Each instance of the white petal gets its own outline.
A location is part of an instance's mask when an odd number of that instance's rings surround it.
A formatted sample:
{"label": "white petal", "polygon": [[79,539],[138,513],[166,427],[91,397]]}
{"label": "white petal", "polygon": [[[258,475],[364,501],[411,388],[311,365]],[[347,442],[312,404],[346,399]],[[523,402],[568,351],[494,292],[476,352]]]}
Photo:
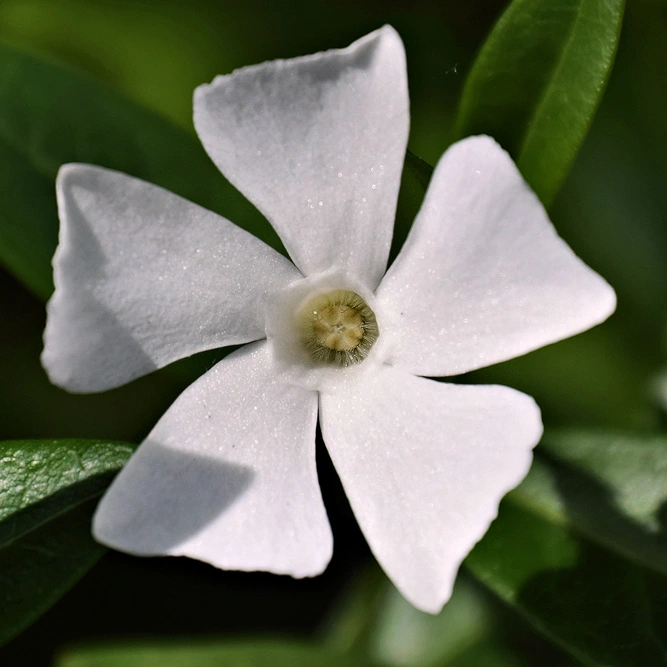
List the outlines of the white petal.
{"label": "white petal", "polygon": [[195,127],[209,155],[227,178],[267,216],[281,237],[296,265],[307,275],[334,269],[347,269],[374,290],[384,272],[391,240],[396,203],[408,133],[409,119],[405,56],[400,37],[387,25],[345,48],[289,60],[281,60],[241,69],[196,89],[194,103]]}
{"label": "white petal", "polygon": [[394,316],[391,330],[399,334],[394,342],[394,364],[419,375],[453,375],[503,361],[586,330],[607,318],[615,308],[615,293],[601,277],[585,265],[557,235],[540,202],[522,178],[510,157],[489,137],[471,137],[452,146],[441,159],[435,171],[424,202],[405,245],[377,292],[378,300]]}
{"label": "white petal", "polygon": [[269,294],[300,275],[294,266],[268,246],[223,218],[158,187],[120,173],[92,166],[71,164],[63,167],[58,174],[57,189],[61,225],[60,240],[54,259],[55,292],[49,303],[43,363],[54,383],[73,391],[98,391],[115,387],[178,359],[206,349],[252,341],[263,337],[265,308]]}
{"label": "white petal", "polygon": [[503,386],[457,386],[417,377],[386,365],[381,372],[365,376],[355,392],[320,394],[320,420],[323,437],[361,528],[377,560],[404,596],[418,609],[436,614],[450,595],[459,564],[495,518],[500,498],[523,479],[530,466],[532,447],[538,442],[542,431],[539,410],[530,397]]}
{"label": "white petal", "polygon": [[332,553],[332,538],[318,484],[315,463],[316,393],[282,383],[274,374],[265,341],[245,347],[226,358],[184,392],[170,408],[111,485],[97,509],[93,527],[95,538],[108,546],[137,555],[186,555],[225,569],[262,570],[299,577],[312,576],[324,570]]}

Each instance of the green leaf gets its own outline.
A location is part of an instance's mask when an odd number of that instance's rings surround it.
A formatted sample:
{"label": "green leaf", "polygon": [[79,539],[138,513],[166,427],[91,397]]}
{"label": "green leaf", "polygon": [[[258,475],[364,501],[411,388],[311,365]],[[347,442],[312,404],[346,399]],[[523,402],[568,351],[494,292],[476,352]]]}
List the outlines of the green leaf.
{"label": "green leaf", "polygon": [[383,589],[387,586],[387,579],[382,570],[375,564],[356,574],[329,615],[325,619],[320,628],[320,637],[329,646],[342,653],[352,653],[364,655],[368,652],[367,644],[369,635],[372,631]]}
{"label": "green leaf", "polygon": [[450,600],[438,616],[419,611],[406,601],[378,567],[374,565],[355,580],[322,628],[321,635],[327,644],[342,652],[366,656],[375,662],[385,665],[426,667],[430,665],[442,665],[461,655],[490,633],[491,619],[486,600],[466,577],[459,577]]}
{"label": "green leaf", "polygon": [[[509,495],[487,535],[466,561],[467,568],[493,591],[521,612],[538,631],[585,664],[623,667],[667,664],[667,578],[667,548],[665,513],[667,506],[667,437],[609,431],[561,430],[548,432],[536,450],[536,461],[524,483]],[[493,620],[484,600],[460,577],[451,600],[439,616],[424,615],[408,605],[391,586],[375,575],[362,579],[327,626],[327,639],[340,649],[362,654],[386,665],[436,665],[514,664],[516,658],[498,649]]]}
{"label": "green leaf", "polygon": [[490,134],[509,151],[525,178],[546,206],[550,205],[563,182],[591,123],[605,88],[617,47],[624,7],[624,0],[514,0],[500,18],[484,44],[467,78],[461,100],[457,125],[457,135]]}
{"label": "green leaf", "polygon": [[444,665],[461,656],[490,635],[492,624],[491,614],[482,595],[465,577],[458,577],[452,596],[440,614],[434,616],[417,610],[403,598],[393,585],[387,583],[378,599],[377,614],[372,633],[368,637],[368,653],[380,663],[397,667],[413,665],[417,667]]}
{"label": "green leaf", "polygon": [[499,643],[488,640],[474,645],[455,658],[451,661],[446,663],[439,663],[439,667],[486,667],[525,667],[530,663],[502,647]]}
{"label": "green leaf", "polygon": [[622,319],[613,316],[608,322],[578,335],[502,363],[475,371],[466,377],[466,381],[488,384],[506,384],[533,396],[543,412],[545,424],[562,425],[583,424],[615,428],[646,430],[657,427],[657,412],[647,396],[647,379],[650,367],[639,355],[633,343],[626,338]]}
{"label": "green leaf", "polygon": [[[571,667],[573,663],[568,656],[535,637],[530,627],[514,620],[507,624],[507,616],[487,592],[463,573],[457,578],[451,598],[438,616],[420,612],[404,599],[378,566],[374,565],[357,577],[320,628],[319,636],[329,646],[346,655],[362,656],[377,664],[393,667],[525,667],[534,664],[529,655],[539,655],[551,667]],[[507,650],[511,645],[517,652]],[[530,654],[525,655],[524,646]]]}
{"label": "green leaf", "polygon": [[200,642],[188,644],[181,642],[166,642],[162,644],[86,647],[71,649],[57,661],[57,667],[219,667],[224,666],[237,667],[338,667],[343,664],[352,667],[362,667],[370,664],[366,660],[341,655],[311,643],[291,641],[260,640],[255,642],[229,643]]}
{"label": "green leaf", "polygon": [[667,115],[659,111],[667,107],[667,27],[664,9],[641,2],[628,3],[619,52],[603,103],[554,210],[558,228],[617,291],[619,308],[615,318],[623,318],[626,332],[637,342],[633,358],[650,358],[652,374],[659,360],[659,329],[664,322],[667,309],[667,226],[664,219],[667,206],[667,161],[664,156],[667,143]]}
{"label": "green leaf", "polygon": [[126,443],[74,440],[42,440],[38,441],[7,441],[0,443],[0,597],[0,645],[22,630],[53,604],[99,559],[106,549],[94,542],[90,534],[90,519],[97,499],[136,447]]}
{"label": "green leaf", "polygon": [[608,431],[563,430],[547,432],[536,451],[535,464],[524,482],[511,495],[512,500],[552,521],[575,528],[591,539],[629,559],[667,576],[667,437]]}
{"label": "green leaf", "polygon": [[429,164],[408,150],[406,153],[404,168],[404,172],[416,182],[420,186],[422,191],[426,192],[432,176],[434,168]]}
{"label": "green leaf", "polygon": [[498,519],[466,562],[472,572],[505,600],[518,608],[539,630],[583,661],[601,665],[667,665],[664,621],[667,610],[667,540],[664,511],[667,506],[667,437],[608,431],[571,430],[547,431],[536,451],[536,459],[526,480],[507,497]]}
{"label": "green leaf", "polygon": [[618,556],[581,537],[554,521],[548,521],[506,500],[487,534],[466,560],[467,567],[476,577],[522,614],[543,634],[586,664],[609,667],[658,667],[667,665],[667,647],[664,642],[667,616],[667,580]]}
{"label": "green leaf", "polygon": [[223,215],[279,249],[283,247],[268,222],[222,176],[209,159],[196,138],[111,90],[74,72],[0,44],[0,177],[5,185],[0,203],[0,260],[39,297],[47,298],[52,290],[51,259],[56,243],[58,225],[54,186],[57,171],[61,164],[69,162],[86,162],[118,170],[154,183]]}
{"label": "green leaf", "polygon": [[406,154],[398,199],[395,224],[390,255],[390,263],[397,256],[406,239],[415,218],[418,213],[433,172],[433,167],[408,150]]}

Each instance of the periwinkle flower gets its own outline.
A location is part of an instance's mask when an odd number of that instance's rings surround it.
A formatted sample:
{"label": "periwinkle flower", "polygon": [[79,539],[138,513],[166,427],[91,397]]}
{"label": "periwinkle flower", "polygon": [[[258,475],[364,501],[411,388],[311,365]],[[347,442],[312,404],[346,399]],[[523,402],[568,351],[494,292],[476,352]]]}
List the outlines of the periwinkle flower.
{"label": "periwinkle flower", "polygon": [[223,173],[273,223],[294,263],[225,219],[148,183],[100,167],[64,165],[56,181],[62,232],[54,261],[56,291],[49,304],[43,361],[54,383],[78,393],[110,389],[201,350],[249,343],[222,360],[182,394],[154,428],[102,499],[94,520],[94,534],[100,542],[129,553],[187,555],[226,569],[263,570],[300,577],[322,573],[332,554],[332,537],[316,476],[315,434],[318,415],[323,438],[371,550],[399,590],[418,608],[436,613],[449,597],[459,564],[494,519],[501,497],[525,476],[543,427],[533,399],[507,387],[449,384],[424,378],[456,375],[517,356],[584,330],[606,319],[615,307],[615,294],[604,280],[582,263],[557,235],[541,205],[507,154],[489,137],[472,137],[453,145],[439,161],[424,202],[398,258],[385,274],[409,124],[404,46],[393,28],[385,27],[340,50],[245,68],[196,89],[194,123],[206,150]]}

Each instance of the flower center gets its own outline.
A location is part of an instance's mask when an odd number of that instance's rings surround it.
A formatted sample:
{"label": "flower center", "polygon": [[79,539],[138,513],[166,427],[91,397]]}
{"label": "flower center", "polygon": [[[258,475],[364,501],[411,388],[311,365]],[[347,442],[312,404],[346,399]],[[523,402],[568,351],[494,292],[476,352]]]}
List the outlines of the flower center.
{"label": "flower center", "polygon": [[359,363],[366,358],[379,336],[379,330],[374,312],[356,292],[340,289],[325,293],[321,293],[308,301],[300,310],[299,317],[302,343],[313,361],[320,364],[344,367]]}

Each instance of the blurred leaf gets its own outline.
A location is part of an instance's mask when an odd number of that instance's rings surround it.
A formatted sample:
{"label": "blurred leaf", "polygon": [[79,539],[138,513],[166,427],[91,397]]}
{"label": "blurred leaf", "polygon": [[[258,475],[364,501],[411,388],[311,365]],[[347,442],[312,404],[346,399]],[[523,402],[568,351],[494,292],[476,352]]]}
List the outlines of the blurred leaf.
{"label": "blurred leaf", "polygon": [[406,156],[404,167],[404,171],[414,179],[421,187],[424,192],[426,191],[430,182],[434,168],[425,161],[418,157],[408,150]]}
{"label": "blurred leaf", "polygon": [[274,231],[262,217],[219,173],[194,137],[109,89],[76,73],[0,44],[0,177],[3,187],[0,203],[0,260],[41,298],[47,298],[52,290],[50,261],[55,248],[58,226],[54,186],[56,173],[61,164],[68,162],[87,162],[118,170],[159,185],[225,216],[276,247],[282,247]]}
{"label": "blurred leaf", "polygon": [[97,498],[133,451],[134,445],[125,443],[73,440],[43,440],[39,441],[7,441],[0,443],[0,555],[0,643],[4,642],[22,630],[55,602],[99,559],[106,549],[94,542],[90,534],[90,519]]}
{"label": "blurred leaf", "polygon": [[356,577],[330,616],[321,627],[319,635],[327,645],[346,655],[362,656],[388,667],[528,667],[533,664],[526,653],[540,655],[541,663],[552,667],[572,667],[573,663],[569,657],[535,635],[528,624],[509,618],[502,608],[486,592],[462,572],[457,578],[451,598],[438,616],[420,612],[404,599],[375,563],[361,576]]}
{"label": "blurred leaf", "polygon": [[600,544],[640,564],[667,575],[667,437],[615,432],[564,430],[547,432],[537,450],[535,463],[527,478],[509,497],[516,502],[554,522],[572,526]]}
{"label": "blurred leaf", "polygon": [[338,667],[343,664],[352,667],[361,667],[372,664],[362,659],[341,655],[311,643],[291,641],[260,640],[252,642],[222,644],[210,642],[187,643],[167,642],[161,644],[145,645],[84,647],[71,649],[57,661],[57,667],[222,667],[298,667]]}
{"label": "blurred leaf", "polygon": [[586,664],[610,667],[657,667],[667,665],[667,648],[664,643],[667,614],[667,581],[643,568],[636,566],[570,531],[558,523],[546,520],[510,502],[504,502],[499,517],[466,560],[466,565],[476,577],[527,618],[539,631]]}
{"label": "blurred leaf", "polygon": [[[446,663],[446,667],[525,667],[531,663],[513,654],[492,640],[485,640],[474,645],[452,660]],[[445,663],[440,663],[441,667],[445,667]]]}
{"label": "blurred leaf", "polygon": [[140,104],[156,111],[186,129],[191,129],[192,109],[191,91],[197,86],[222,71],[231,71],[237,65],[224,56],[234,54],[242,42],[250,42],[231,21],[225,21],[219,10],[198,1],[196,10],[193,4],[169,0],[138,0],[131,2],[89,2],[85,0],[4,0],[0,4],[0,39],[16,47],[49,54],[70,65],[108,83]]}
{"label": "blurred leaf", "polygon": [[614,315],[609,321],[588,331],[514,359],[466,375],[464,380],[488,384],[499,383],[509,385],[533,396],[542,410],[545,423],[556,425],[592,425],[613,428],[650,430],[658,425],[658,414],[649,396],[647,378],[654,369],[641,355],[633,343],[624,336],[623,322]]}
{"label": "blurred leaf", "polygon": [[56,244],[58,226],[56,208],[54,179],[44,179],[36,174],[33,167],[25,157],[2,141],[0,137],[0,261],[33,292],[45,300],[52,290],[51,259]]}
{"label": "blurred leaf", "polygon": [[466,562],[474,574],[507,601],[517,607],[540,631],[570,651],[576,658],[602,665],[667,665],[666,628],[659,628],[667,613],[667,570],[667,535],[665,531],[665,510],[667,506],[667,437],[608,431],[563,430],[548,432],[536,450],[536,459],[525,481],[509,495],[496,522]]}
{"label": "blurred leaf", "polygon": [[378,566],[374,565],[356,579],[321,629],[321,635],[328,645],[339,651],[369,657],[372,661],[383,665],[424,667],[443,664],[460,655],[490,633],[491,621],[490,613],[486,606],[487,602],[465,577],[458,577],[451,599],[440,614],[432,615],[419,611],[406,601]]}
{"label": "blurred leaf", "polygon": [[510,152],[525,178],[546,206],[550,205],[563,182],[591,123],[603,93],[613,61],[619,37],[624,6],[624,0],[514,0],[498,21],[482,48],[468,76],[461,99],[457,128],[459,137],[482,133],[492,135]]}
{"label": "blurred leaf", "polygon": [[367,644],[369,635],[372,631],[376,616],[384,591],[388,584],[388,580],[378,565],[374,564],[355,576],[331,612],[320,627],[320,636],[327,645],[342,653],[356,652],[364,656],[368,650]]}
{"label": "blurred leaf", "polygon": [[465,577],[458,577],[452,596],[440,614],[434,616],[417,610],[403,598],[393,585],[386,583],[377,607],[377,617],[373,626],[373,631],[368,638],[368,654],[377,661],[385,665],[423,667],[448,664],[465,653],[483,639],[488,639],[492,628],[492,617],[483,597]]}
{"label": "blurred leaf", "polygon": [[395,224],[390,255],[390,263],[397,256],[407,237],[413,222],[419,211],[434,168],[408,150],[406,154],[398,199]]}

